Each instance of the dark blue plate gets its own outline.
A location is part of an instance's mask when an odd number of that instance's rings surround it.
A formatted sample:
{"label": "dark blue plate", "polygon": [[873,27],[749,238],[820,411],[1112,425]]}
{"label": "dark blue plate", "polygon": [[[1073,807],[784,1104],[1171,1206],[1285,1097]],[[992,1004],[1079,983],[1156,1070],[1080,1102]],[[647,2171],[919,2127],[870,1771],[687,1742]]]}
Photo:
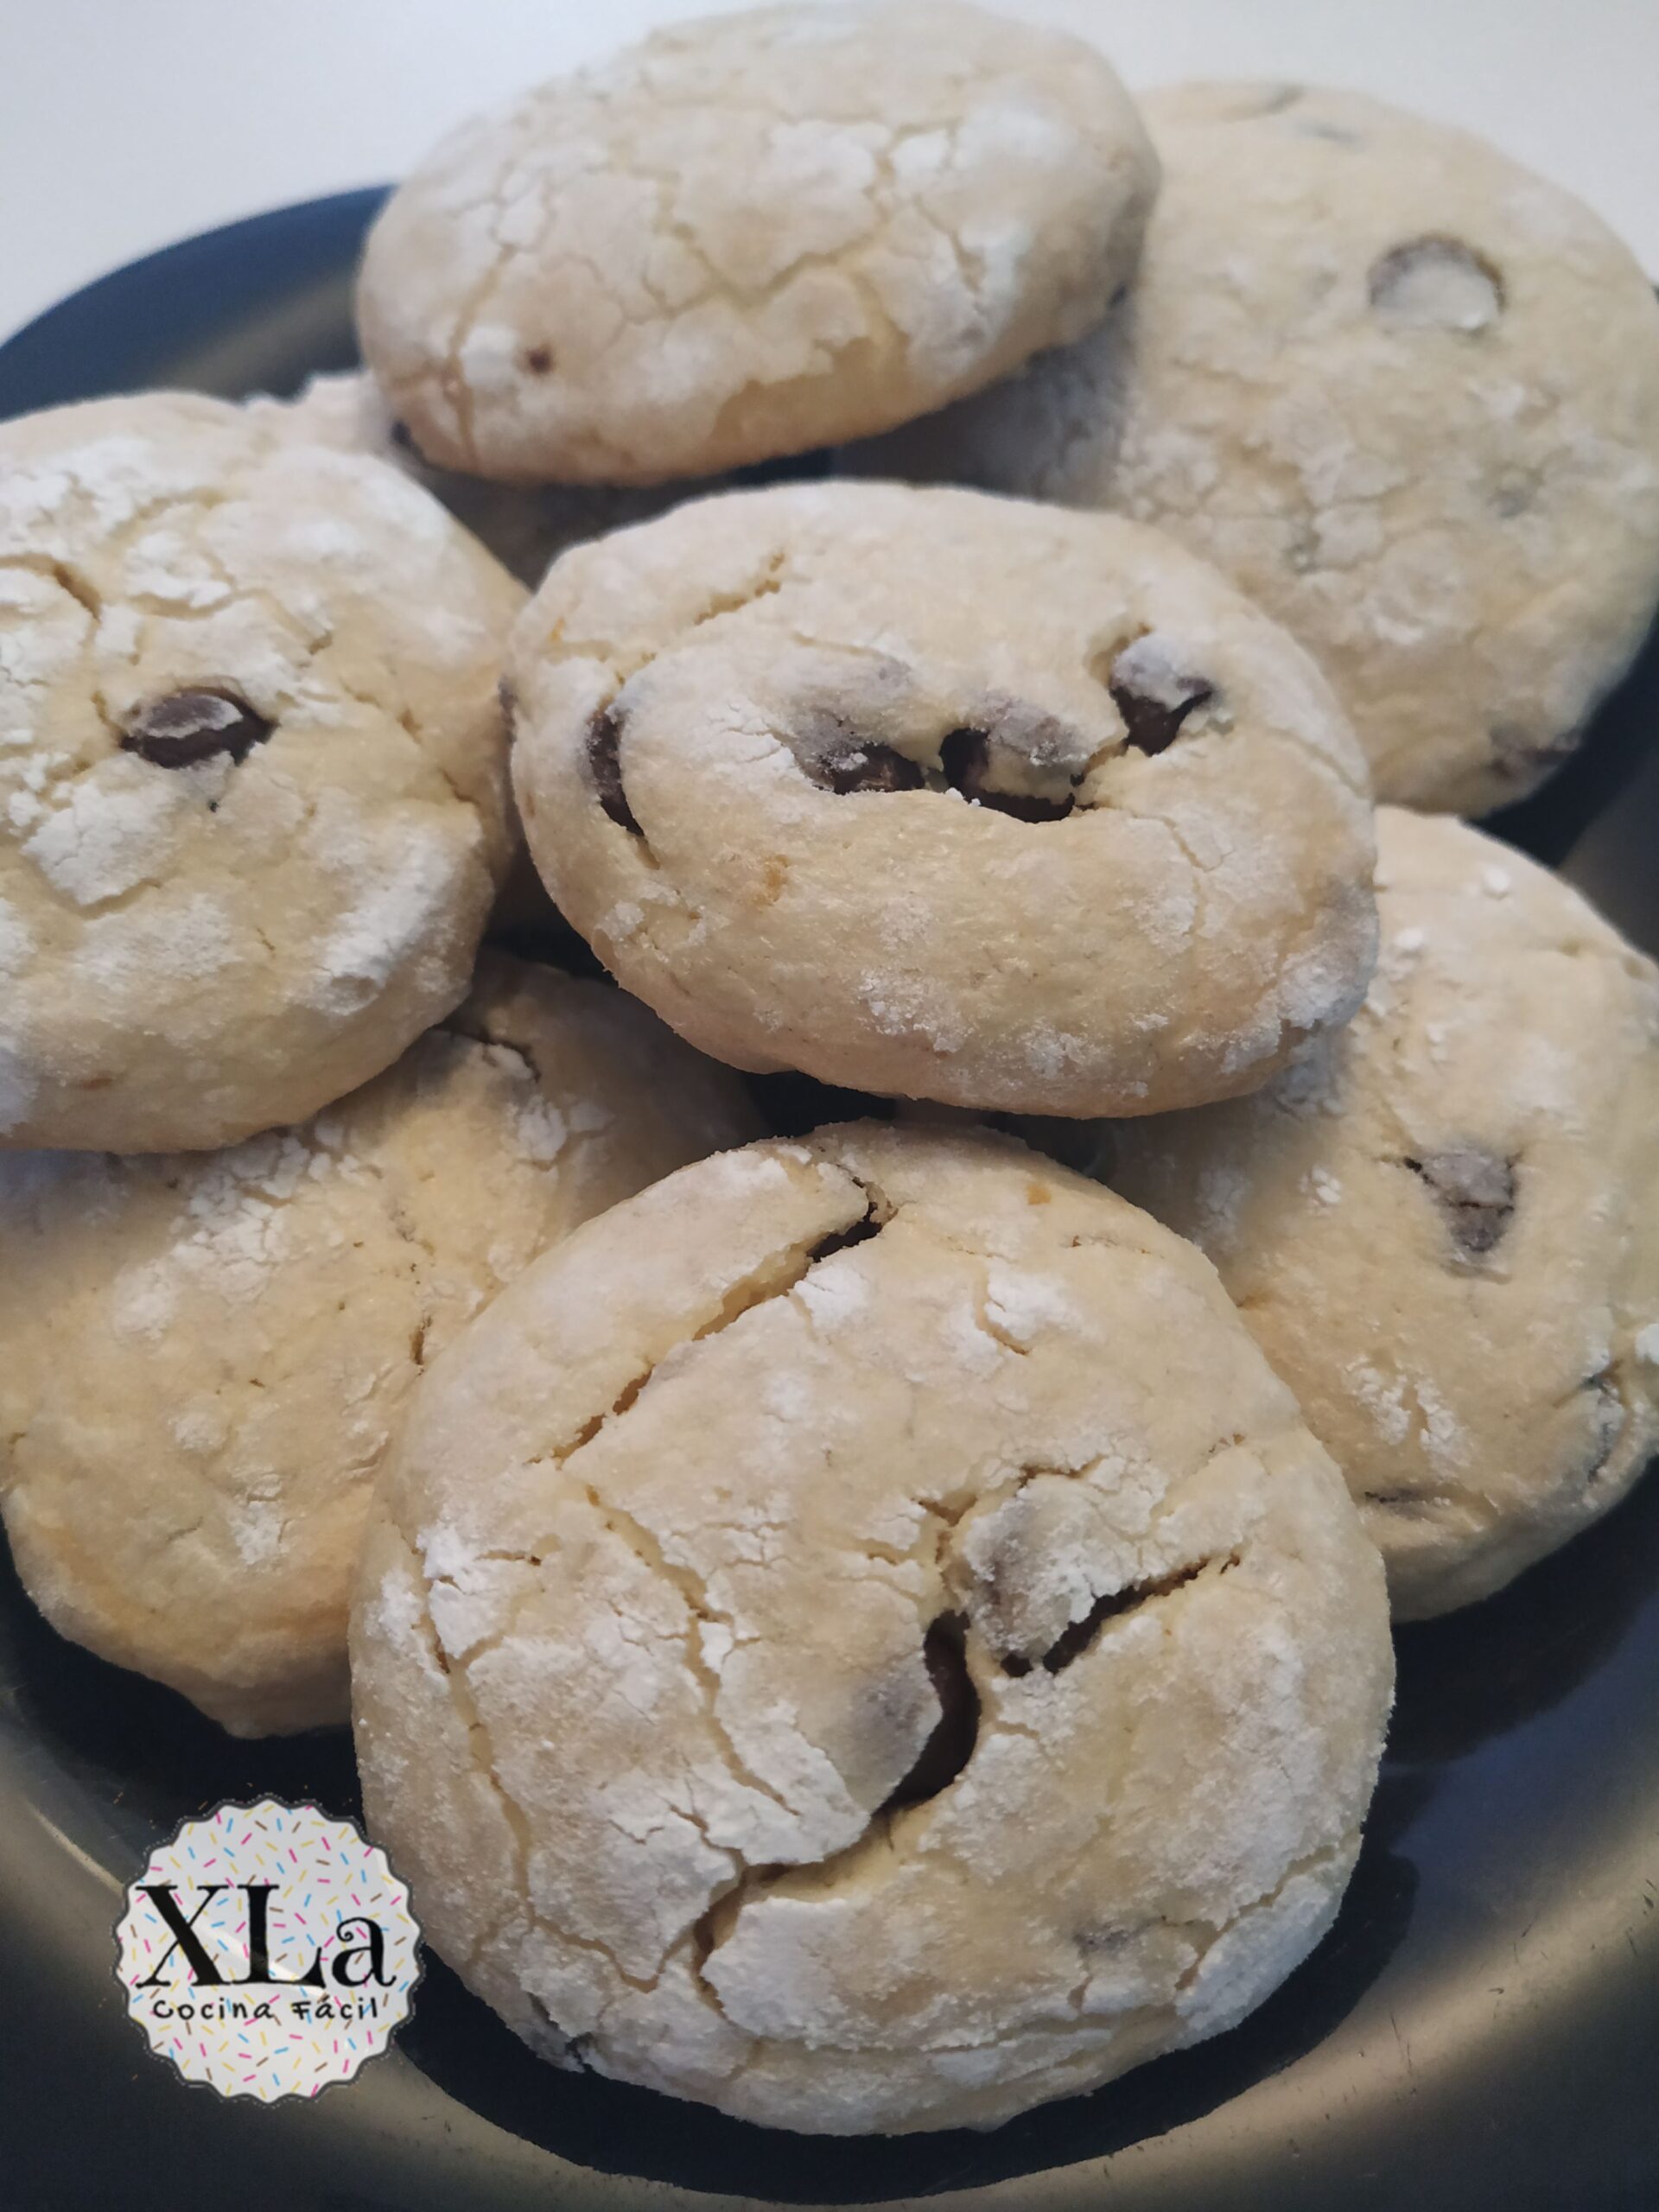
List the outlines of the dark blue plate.
{"label": "dark blue plate", "polygon": [[[0,2207],[6,2212],[511,2212],[912,2202],[1005,2212],[1659,2212],[1659,1484],[1650,1484],[1609,1520],[1480,1609],[1402,1633],[1399,1706],[1367,1844],[1336,1931],[1311,1961],[1240,2031],[984,2137],[959,2133],[884,2142],[804,2141],[540,2064],[441,1967],[432,1966],[397,2050],[314,2104],[250,2107],[181,2084],[125,2020],[111,1971],[119,1893],[152,1844],[187,1812],[269,1792],[355,1811],[355,1777],[343,1735],[238,1745],[171,1695],[59,1641],[32,1612],[0,1554]],[[351,363],[351,267],[379,194],[363,191],[252,219],[154,255],[79,292],[0,348],[0,415],[150,384],[226,393],[294,390],[312,370]],[[1496,826],[1573,877],[1637,941],[1659,950],[1659,655],[1650,651],[1577,760],[1547,791]]]}

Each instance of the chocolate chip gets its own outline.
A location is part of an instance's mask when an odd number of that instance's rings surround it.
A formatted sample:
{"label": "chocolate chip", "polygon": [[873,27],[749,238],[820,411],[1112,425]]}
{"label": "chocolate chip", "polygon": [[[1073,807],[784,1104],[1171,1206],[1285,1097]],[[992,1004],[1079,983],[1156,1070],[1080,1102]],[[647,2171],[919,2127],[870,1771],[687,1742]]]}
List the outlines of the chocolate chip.
{"label": "chocolate chip", "polygon": [[528,349],[524,357],[526,368],[535,375],[545,375],[550,372],[554,365],[554,358],[551,349],[544,345],[536,345]]}
{"label": "chocolate chip", "polygon": [[1473,248],[1452,237],[1428,235],[1406,242],[1379,257],[1371,267],[1367,283],[1371,308],[1385,323],[1401,329],[1438,328],[1473,334],[1497,321],[1505,305],[1504,286],[1497,269]]}
{"label": "chocolate chip", "polygon": [[388,435],[391,442],[400,450],[412,454],[418,450],[410,430],[405,423],[400,419],[392,421]]}
{"label": "chocolate chip", "polygon": [[804,764],[815,779],[839,795],[868,791],[893,792],[922,788],[925,779],[923,767],[908,757],[885,745],[850,741],[839,749],[823,752]]}
{"label": "chocolate chip", "polygon": [[941,1793],[967,1765],[976,1741],[981,1705],[965,1661],[966,1620],[961,1614],[950,1613],[936,1618],[925,1634],[923,1656],[941,1713],[911,1770],[887,1798],[883,1811],[919,1803]]}
{"label": "chocolate chip", "polygon": [[1493,1250],[1507,1230],[1516,1206],[1516,1182],[1513,1162],[1482,1147],[1459,1146],[1404,1161],[1404,1165],[1427,1185],[1441,1211],[1455,1243],[1465,1256],[1480,1257]]}
{"label": "chocolate chip", "polygon": [[1174,743],[1188,715],[1216,697],[1215,687],[1207,679],[1179,668],[1150,637],[1142,637],[1124,649],[1113,661],[1108,677],[1108,690],[1125,723],[1128,746],[1152,758],[1162,753]]}
{"label": "chocolate chip", "polygon": [[880,1224],[869,1214],[844,1230],[829,1235],[812,1249],[809,1255],[810,1262],[815,1264],[837,1253],[869,1240],[879,1234]]}
{"label": "chocolate chip", "polygon": [[991,737],[986,731],[962,727],[949,733],[942,741],[940,751],[941,767],[946,784],[972,802],[1031,823],[1063,819],[1073,810],[1075,798],[1071,793],[1052,798],[1035,793],[993,789],[987,781],[993,758]]}
{"label": "chocolate chip", "polygon": [[644,834],[628,804],[619,765],[622,718],[612,709],[597,711],[589,722],[587,743],[588,765],[601,808],[610,820],[636,836]]}
{"label": "chocolate chip", "polygon": [[184,768],[224,754],[239,764],[255,745],[268,740],[275,726],[233,690],[215,686],[188,689],[165,696],[145,705],[125,727],[120,745],[151,764],[167,769]]}

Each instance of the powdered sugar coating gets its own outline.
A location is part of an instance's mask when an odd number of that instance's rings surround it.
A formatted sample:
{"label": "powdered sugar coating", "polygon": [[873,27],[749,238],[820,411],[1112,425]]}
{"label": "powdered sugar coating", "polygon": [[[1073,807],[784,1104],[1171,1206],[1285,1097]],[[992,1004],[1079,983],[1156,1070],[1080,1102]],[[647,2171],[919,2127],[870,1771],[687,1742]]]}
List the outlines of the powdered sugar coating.
{"label": "powdered sugar coating", "polygon": [[[377,1073],[463,995],[493,887],[509,857],[504,729],[495,689],[504,639],[522,594],[427,495],[374,460],[281,442],[231,405],[182,395],[152,395],[52,411],[0,427],[0,1143],[139,1151],[213,1146],[304,1116]],[[130,745],[145,710],[191,690],[233,694],[253,715],[257,741],[186,766],[161,765]]]}
{"label": "powdered sugar coating", "polygon": [[1650,1362],[1659,1306],[1659,1247],[1649,1205],[1659,1180],[1659,975],[1573,891],[1525,858],[1459,824],[1382,809],[1378,817],[1383,956],[1366,1005],[1352,1024],[1249,1100],[1118,1128],[1114,1185],[1206,1250],[1263,1348],[1345,1473],[1387,1561],[1396,1614],[1423,1617],[1486,1595],[1618,1503],[1659,1445],[1659,1372]]}
{"label": "powdered sugar coating", "polygon": [[[991,2124],[1232,2024],[1274,1986],[1327,1927],[1347,1877],[1375,1775],[1392,1675],[1381,1571],[1343,1487],[1196,1254],[1107,1193],[1004,1140],[856,1126],[692,1167],[588,1226],[519,1281],[424,1376],[377,1498],[353,1619],[354,1708],[369,1823],[408,1873],[428,1936],[481,1996],[542,2054],[791,2128],[840,2133]],[[950,1773],[890,1805],[941,1717],[925,1657],[950,1621],[979,1713]]]}
{"label": "powdered sugar coating", "polygon": [[1353,94],[1283,86],[1195,85],[1151,94],[1143,104],[1166,172],[1133,293],[1112,323],[994,392],[892,442],[874,465],[1118,510],[1165,528],[1219,567],[1313,652],[1353,718],[1385,801],[1477,814],[1524,795],[1570,753],[1592,709],[1630,662],[1659,601],[1659,313],[1646,272],[1589,210],[1474,137]]}
{"label": "powdered sugar coating", "polygon": [[[571,552],[559,563],[514,632],[515,784],[531,850],[554,899],[621,980],[691,1040],[737,1066],[793,1068],[867,1090],[1039,1115],[1122,1115],[1227,1095],[1259,1084],[1303,1036],[1347,1017],[1362,996],[1374,956],[1371,806],[1357,746],[1316,668],[1281,632],[1161,535],[1120,520],[953,492],[836,483],[724,495]],[[1014,796],[1046,793],[1065,818],[1027,820],[998,810],[998,791],[944,786],[953,747],[983,734],[990,781]],[[872,748],[931,788],[837,791],[824,763],[858,771]],[[1160,697],[1178,664],[1203,696],[1183,701],[1166,744],[1124,715],[1167,715]],[[609,741],[632,828],[598,785],[591,748]]]}
{"label": "powdered sugar coating", "polygon": [[98,1154],[13,1153],[0,1158],[0,1503],[22,1579],[54,1626],[105,1656],[168,1682],[238,1734],[306,1728],[345,1717],[346,1592],[374,1468],[419,1369],[505,1283],[574,1225],[711,1147],[745,1141],[755,1123],[737,1080],[701,1061],[633,1003],[601,986],[489,956],[472,998],[378,1080],[310,1122],[216,1154],[122,1160]]}
{"label": "powdered sugar coating", "polygon": [[555,81],[452,132],[395,194],[369,237],[358,295],[359,325],[368,362],[429,460],[505,480],[641,483],[715,472],[885,428],[973,389],[1096,323],[1133,265],[1157,172],[1135,109],[1105,60],[1084,41],[944,0],[902,0],[902,5],[783,5],[665,28],[605,64]]}

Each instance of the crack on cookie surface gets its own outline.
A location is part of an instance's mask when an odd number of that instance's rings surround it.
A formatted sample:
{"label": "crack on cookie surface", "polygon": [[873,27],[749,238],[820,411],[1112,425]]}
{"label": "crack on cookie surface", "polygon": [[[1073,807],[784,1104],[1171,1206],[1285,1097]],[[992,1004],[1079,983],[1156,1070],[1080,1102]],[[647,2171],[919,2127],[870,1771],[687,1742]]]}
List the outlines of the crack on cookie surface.
{"label": "crack on cookie surface", "polygon": [[1358,1502],[1363,1505],[1410,1518],[1427,1519],[1445,1511],[1452,1502],[1445,1493],[1427,1489],[1402,1488],[1365,1489],[1358,1492]]}
{"label": "crack on cookie surface", "polygon": [[874,1237],[882,1225],[877,1216],[873,1201],[871,1209],[861,1219],[845,1230],[832,1233],[821,1240],[812,1248],[809,1256],[809,1263],[812,1265]]}
{"label": "crack on cookie surface", "polygon": [[941,1713],[912,1766],[878,1809],[881,1814],[920,1803],[942,1793],[968,1765],[977,1739],[982,1705],[966,1660],[967,1616],[955,1611],[937,1616],[924,1633],[922,1656]]}
{"label": "crack on cookie surface", "polygon": [[11,549],[0,556],[0,570],[10,569],[35,575],[55,584],[97,622],[101,621],[105,607],[103,595],[90,578],[61,555],[35,554]]}
{"label": "crack on cookie surface", "polygon": [[1606,1472],[1626,1432],[1630,1418],[1617,1370],[1611,1368],[1588,1378],[1581,1387],[1584,1392],[1596,1395],[1590,1459],[1580,1478],[1586,1489],[1592,1488]]}
{"label": "crack on cookie surface", "polygon": [[1239,1565],[1241,1554],[1236,1550],[1222,1557],[1208,1556],[1157,1578],[1130,1584],[1099,1597],[1085,1614],[1071,1624],[1039,1656],[1016,1652],[1007,1654],[1001,1662],[1005,1675],[1023,1679],[1038,1665],[1051,1676],[1061,1673],[1084,1655],[1109,1622],[1172,1595],[1212,1571],[1222,1575]]}
{"label": "crack on cookie surface", "polygon": [[627,799],[619,758],[625,716],[613,706],[595,712],[588,726],[585,755],[589,775],[602,810],[611,821],[636,838],[643,838],[643,830]]}

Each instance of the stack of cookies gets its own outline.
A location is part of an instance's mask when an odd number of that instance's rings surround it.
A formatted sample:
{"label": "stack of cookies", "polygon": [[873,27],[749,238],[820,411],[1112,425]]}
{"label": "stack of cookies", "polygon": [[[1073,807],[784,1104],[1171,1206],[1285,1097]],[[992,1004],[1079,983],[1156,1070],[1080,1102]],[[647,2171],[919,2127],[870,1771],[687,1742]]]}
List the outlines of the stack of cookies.
{"label": "stack of cookies", "polygon": [[[60,1629],[250,1735],[354,1718],[367,1808],[438,1951],[539,2052],[774,2126],[840,2133],[991,2124],[1238,2022],[1330,1926],[1357,1854],[1392,1694],[1389,1624],[1486,1596],[1618,1500],[1659,1440],[1659,972],[1547,872],[1456,819],[1535,787],[1632,657],[1659,600],[1659,308],[1628,255],[1582,207],[1475,141],[1356,99],[1282,86],[1186,87],[1135,106],[1091,48],[943,0],[787,8],[685,25],[454,133],[391,199],[367,243],[358,301],[366,373],[278,404],[143,395],[0,427],[0,1503],[21,1574]],[[481,945],[508,934],[518,952],[585,947],[620,985]]]}

